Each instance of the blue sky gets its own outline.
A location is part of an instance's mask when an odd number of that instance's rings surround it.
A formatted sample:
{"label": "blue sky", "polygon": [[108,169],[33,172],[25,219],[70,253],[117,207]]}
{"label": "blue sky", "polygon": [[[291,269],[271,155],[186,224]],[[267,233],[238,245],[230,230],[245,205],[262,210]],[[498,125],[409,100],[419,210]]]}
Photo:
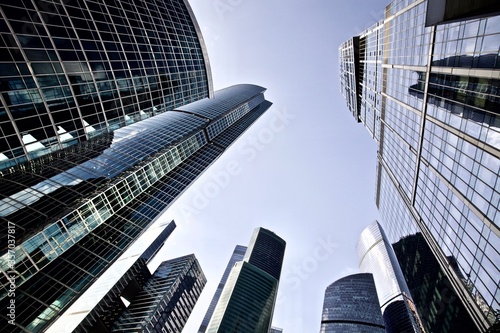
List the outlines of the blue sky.
{"label": "blue sky", "polygon": [[190,0],[191,5],[204,35],[210,59],[215,90],[239,83],[257,84],[267,88],[266,98],[275,104],[165,213],[163,220],[174,219],[178,226],[158,257],[158,261],[194,252],[207,276],[208,282],[183,332],[196,332],[206,311],[235,245],[247,245],[254,227],[261,226],[272,230],[288,242],[273,323],[287,332],[319,332],[324,289],[333,281],[358,270],[355,246],[361,231],[379,216],[374,203],[375,187],[376,144],[361,124],[357,124],[348,110],[339,90],[338,65],[338,48],[341,43],[382,18],[386,1],[278,0]]}

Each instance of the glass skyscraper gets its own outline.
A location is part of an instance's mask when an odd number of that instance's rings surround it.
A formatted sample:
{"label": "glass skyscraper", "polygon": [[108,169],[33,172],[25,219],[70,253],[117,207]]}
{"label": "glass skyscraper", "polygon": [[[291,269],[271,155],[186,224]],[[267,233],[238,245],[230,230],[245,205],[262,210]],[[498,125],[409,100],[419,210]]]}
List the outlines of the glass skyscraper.
{"label": "glass skyscraper", "polygon": [[211,301],[208,309],[197,333],[205,333],[206,330],[211,319],[216,306],[222,293],[222,291],[226,283],[232,268],[237,261],[242,261],[246,251],[248,247],[237,245],[234,250],[227,265],[222,277],[218,285],[214,296]]}
{"label": "glass skyscraper", "polygon": [[173,0],[95,2],[70,0],[62,2],[21,0],[14,3],[0,5],[0,222],[0,272],[0,307],[5,309],[15,302],[15,314],[0,310],[0,324],[10,331],[38,332],[46,330],[156,219],[161,213],[271,105],[264,97],[265,88],[253,85],[239,85],[213,92],[209,63],[201,33],[187,1]]}
{"label": "glass skyscraper", "polygon": [[325,293],[320,333],[385,333],[384,324],[373,277],[371,273],[361,273],[347,276],[336,281],[326,288]]}
{"label": "glass skyscraper", "polygon": [[375,284],[387,333],[409,332],[424,333],[419,316],[415,309],[411,295],[392,247],[379,223],[375,222],[363,230],[358,241],[357,248],[360,269],[364,272],[373,274]]}
{"label": "glass skyscraper", "polygon": [[206,330],[207,333],[221,333],[225,332],[240,333],[252,332],[257,333],[268,333],[270,329],[275,305],[286,243],[278,236],[265,228],[257,228],[254,232],[243,259],[235,263],[231,270]]}
{"label": "glass skyscraper", "polygon": [[130,304],[114,324],[111,332],[152,332],[156,333],[169,332],[181,332],[200,294],[206,283],[206,279],[195,256],[193,254],[177,258],[162,262],[156,271],[147,281],[142,289],[132,300]]}
{"label": "glass skyscraper", "polygon": [[[411,294],[414,304],[417,309],[424,328],[426,332],[439,332],[444,333],[461,332],[479,332],[459,298],[454,291],[447,277],[442,270],[429,247],[421,234],[417,233],[403,238],[393,245],[394,251]],[[449,258],[450,264],[454,265],[455,262],[453,258]]]}
{"label": "glass skyscraper", "polygon": [[[405,236],[421,233],[456,293],[464,305],[480,331],[485,331],[495,318],[495,310],[500,308],[499,286],[500,266],[500,112],[500,59],[499,54],[500,16],[493,16],[495,10],[453,17],[443,6],[443,17],[451,17],[451,21],[438,19],[439,25],[433,25],[430,17],[437,12],[427,9],[439,0],[396,0],[386,6],[384,18],[365,31],[342,44],[339,49],[341,90],[356,121],[362,122],[378,145],[376,201],[390,242],[395,243]],[[449,261],[450,256],[454,258],[458,268],[452,266]]]}

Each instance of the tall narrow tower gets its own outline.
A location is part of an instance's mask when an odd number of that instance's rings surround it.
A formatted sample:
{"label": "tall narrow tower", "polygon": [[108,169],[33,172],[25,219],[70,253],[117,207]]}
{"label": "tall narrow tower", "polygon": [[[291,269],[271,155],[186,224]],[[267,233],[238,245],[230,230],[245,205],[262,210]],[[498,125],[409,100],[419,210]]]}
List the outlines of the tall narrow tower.
{"label": "tall narrow tower", "polygon": [[265,228],[257,228],[254,232],[243,260],[235,263],[230,273],[207,329],[206,333],[241,332],[269,333],[276,299],[286,243],[278,236]]}
{"label": "tall narrow tower", "polygon": [[[420,233],[479,331],[486,331],[495,319],[496,310],[500,308],[498,276],[500,276],[500,201],[500,80],[498,44],[500,33],[499,1],[462,1],[459,6],[452,6],[458,2],[437,0],[413,0],[409,1],[394,1],[386,6],[383,19],[365,31],[342,44],[339,49],[341,91],[355,120],[362,123],[378,143],[378,154],[376,200],[389,241],[395,243],[407,236]],[[449,258],[454,258],[455,266],[450,263]]]}

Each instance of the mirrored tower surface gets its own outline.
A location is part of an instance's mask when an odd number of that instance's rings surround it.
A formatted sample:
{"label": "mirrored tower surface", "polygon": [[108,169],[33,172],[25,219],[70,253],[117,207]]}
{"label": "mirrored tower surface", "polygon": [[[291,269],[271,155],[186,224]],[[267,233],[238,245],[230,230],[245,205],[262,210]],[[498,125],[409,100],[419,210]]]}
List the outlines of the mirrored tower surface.
{"label": "mirrored tower surface", "polygon": [[320,333],[384,333],[386,332],[375,285],[373,275],[369,273],[362,273],[346,276],[336,281],[327,287],[325,291]]}
{"label": "mirrored tower surface", "polygon": [[373,278],[375,283],[387,333],[408,332],[422,333],[424,332],[419,315],[415,309],[414,303],[393,249],[379,223],[376,221],[362,231],[357,246],[360,269],[364,272],[373,274]]}
{"label": "mirrored tower surface", "polygon": [[242,261],[236,262],[231,270],[206,330],[207,333],[240,332],[268,333],[271,327],[272,320],[286,244],[284,240],[271,231],[260,227],[255,229]]}
{"label": "mirrored tower surface", "polygon": [[0,324],[14,332],[38,332],[47,330],[156,220],[165,209],[272,104],[264,99],[265,88],[249,84],[237,85],[214,92],[206,49],[197,23],[187,0],[109,1],[102,3],[87,1],[20,1],[0,4],[0,307],[16,303],[13,312],[0,312]]}
{"label": "mirrored tower surface", "polygon": [[242,261],[246,251],[248,247],[237,245],[236,246],[232,254],[221,279],[218,285],[215,293],[211,301],[208,309],[197,333],[204,333],[206,330],[211,319],[216,306],[222,293],[222,291],[226,283],[232,268],[237,261]]}
{"label": "mirrored tower surface", "polygon": [[[386,6],[383,18],[371,27],[343,43],[339,49],[341,91],[355,120],[362,123],[378,143],[376,200],[390,243],[396,243],[405,236],[421,233],[458,297],[473,319],[478,330],[485,331],[495,319],[496,312],[499,308],[500,244],[500,115],[499,111],[500,61],[499,55],[500,17],[494,9],[479,14],[472,11],[457,17],[446,7],[438,24],[428,24],[427,17],[438,12],[429,12],[438,1],[430,0],[402,1],[396,0]],[[497,1],[478,1],[489,4],[489,9],[498,8]],[[458,270],[449,262],[450,257],[454,257]]]}

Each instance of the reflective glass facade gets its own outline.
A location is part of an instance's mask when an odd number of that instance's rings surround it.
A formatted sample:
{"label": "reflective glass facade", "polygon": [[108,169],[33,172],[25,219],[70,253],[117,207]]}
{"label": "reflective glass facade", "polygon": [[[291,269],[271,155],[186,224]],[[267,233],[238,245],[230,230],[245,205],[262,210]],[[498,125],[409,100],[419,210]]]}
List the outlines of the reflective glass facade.
{"label": "reflective glass facade", "polygon": [[[479,332],[459,298],[454,291],[446,275],[443,271],[426,242],[421,233],[417,233],[403,238],[393,245],[394,250],[416,307],[420,316],[423,325],[426,332],[440,332],[444,333],[461,332]],[[454,258],[449,258],[450,264],[454,264]]]}
{"label": "reflective glass facade", "polygon": [[[15,317],[19,324],[31,331],[40,330],[53,319],[97,278],[155,219],[170,204],[244,131],[272,104],[266,101],[261,102],[264,88],[252,85],[240,85],[224,89],[212,99],[205,99],[197,103],[197,107],[203,109],[200,105],[206,103],[207,108],[214,108],[214,101],[221,104],[218,115],[207,117],[200,111],[170,111],[116,130],[101,153],[62,172],[55,173],[59,152],[52,153],[46,161],[43,156],[44,167],[48,174],[38,173],[36,168],[28,169],[23,165],[13,168],[13,173],[26,182],[15,192],[1,201],[3,217],[8,221],[16,221],[16,235],[18,244],[13,251],[6,251],[0,262],[2,270],[2,302],[9,302],[8,294],[9,282],[7,278],[11,264],[17,271],[16,303],[20,305]],[[226,126],[218,136],[209,141],[206,129],[209,125],[228,116],[241,117]],[[243,107],[254,107],[245,113],[238,112]],[[26,170],[30,170],[32,177],[26,177]],[[15,262],[9,261],[13,256],[15,252]],[[43,316],[44,320],[34,319],[38,316]]]}
{"label": "reflective glass facade", "polygon": [[377,295],[377,292],[372,274],[368,273],[360,273],[347,276],[336,281],[326,288],[325,293],[320,333],[385,333],[384,324]]}
{"label": "reflective glass facade", "polygon": [[92,138],[185,104],[210,96],[212,87],[208,60],[201,34],[187,1],[179,0],[133,1],[112,1],[104,3],[89,1],[20,1],[1,5],[0,26],[0,126],[2,133],[0,141],[0,170]]}
{"label": "reflective glass facade", "polygon": [[156,333],[171,332],[181,332],[206,283],[206,279],[196,258],[193,254],[186,256],[162,262],[151,278],[149,278],[143,288],[132,300],[130,304],[114,324],[111,332],[152,332]]}
{"label": "reflective glass facade", "polygon": [[268,333],[270,329],[275,305],[286,242],[271,231],[263,228],[256,228],[254,232],[243,259],[235,263],[231,270],[206,330],[207,333],[221,333],[225,332],[244,333],[248,332],[263,333]]}
{"label": "reflective glass facade", "polygon": [[363,230],[357,245],[357,249],[360,269],[364,272],[373,274],[373,277],[377,291],[379,301],[383,315],[385,325],[387,333],[408,332],[422,333],[425,332],[422,328],[419,316],[414,309],[413,300],[392,247],[379,223],[375,222]]}
{"label": "reflective glass facade", "polygon": [[197,333],[205,333],[206,330],[211,319],[216,306],[222,293],[222,291],[226,283],[232,268],[237,261],[242,261],[245,253],[248,248],[244,246],[238,245],[235,248],[221,279],[214,295],[210,303],[209,307],[200,327]]}
{"label": "reflective glass facade", "polygon": [[[463,17],[457,22],[426,26],[427,0],[395,0],[386,7],[385,18],[353,39],[346,41],[339,49],[342,92],[356,121],[362,122],[379,144],[378,155],[376,201],[390,240],[393,244],[405,236],[421,232],[456,292],[481,331],[485,330],[495,318],[494,310],[499,308],[500,244],[500,121],[499,106],[500,60],[499,56],[500,34],[500,16],[483,15],[480,19]],[[466,283],[449,264],[447,257],[455,258],[461,273],[466,277]],[[354,58],[359,60],[352,65],[359,69],[353,72],[350,68]],[[351,102],[354,98],[359,102],[355,105]],[[354,91],[352,85],[359,87]]]}

